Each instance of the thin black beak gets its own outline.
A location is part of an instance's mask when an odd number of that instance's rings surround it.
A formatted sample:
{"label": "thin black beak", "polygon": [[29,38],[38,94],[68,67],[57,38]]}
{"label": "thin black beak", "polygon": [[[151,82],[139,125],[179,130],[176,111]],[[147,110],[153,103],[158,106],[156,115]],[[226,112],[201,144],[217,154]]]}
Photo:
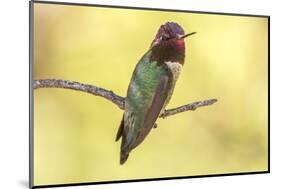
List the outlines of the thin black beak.
{"label": "thin black beak", "polygon": [[178,39],[183,39],[189,36],[196,34],[196,32],[191,32],[193,33],[189,33],[185,35],[179,37]]}

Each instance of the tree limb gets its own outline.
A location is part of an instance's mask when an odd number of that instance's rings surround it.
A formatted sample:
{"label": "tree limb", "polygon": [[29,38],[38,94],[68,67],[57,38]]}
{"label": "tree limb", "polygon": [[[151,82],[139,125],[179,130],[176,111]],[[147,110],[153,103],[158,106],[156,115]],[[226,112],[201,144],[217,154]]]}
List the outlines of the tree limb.
{"label": "tree limb", "polygon": [[58,79],[45,79],[43,80],[35,80],[33,84],[33,89],[44,88],[63,88],[75,90],[89,93],[96,96],[100,96],[103,97],[117,105],[120,109],[124,109],[124,98],[120,96],[117,95],[111,91],[101,88],[92,85],[80,83],[75,81],[62,80]]}
{"label": "tree limb", "polygon": [[[120,109],[124,110],[124,98],[118,95],[111,91],[98,87],[88,84],[84,84],[79,82],[66,80],[54,79],[44,79],[42,80],[34,80],[33,85],[33,89],[46,88],[62,88],[75,90],[88,93],[93,95],[102,97],[112,102],[117,105]],[[218,100],[216,99],[210,99],[208,100],[200,101],[185,105],[175,108],[163,111],[165,112],[159,116],[159,117],[163,118],[183,112],[193,110],[195,110],[200,107],[207,106],[214,104]]]}

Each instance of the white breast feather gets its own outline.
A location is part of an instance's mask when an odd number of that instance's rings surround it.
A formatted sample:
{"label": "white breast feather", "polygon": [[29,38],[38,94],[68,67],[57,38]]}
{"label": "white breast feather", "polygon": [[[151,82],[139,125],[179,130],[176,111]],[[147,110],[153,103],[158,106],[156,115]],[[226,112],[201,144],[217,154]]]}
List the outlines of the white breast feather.
{"label": "white breast feather", "polygon": [[172,72],[174,81],[177,81],[178,77],[179,77],[182,66],[179,62],[174,62],[169,61],[165,62],[165,63],[171,71]]}
{"label": "white breast feather", "polygon": [[164,112],[165,108],[169,102],[171,98],[175,85],[176,82],[180,74],[180,73],[182,66],[180,63],[176,62],[167,61],[166,63],[165,61],[165,63],[171,71],[173,76],[173,80],[172,89],[169,91],[168,96],[162,109],[160,114],[162,114]]}

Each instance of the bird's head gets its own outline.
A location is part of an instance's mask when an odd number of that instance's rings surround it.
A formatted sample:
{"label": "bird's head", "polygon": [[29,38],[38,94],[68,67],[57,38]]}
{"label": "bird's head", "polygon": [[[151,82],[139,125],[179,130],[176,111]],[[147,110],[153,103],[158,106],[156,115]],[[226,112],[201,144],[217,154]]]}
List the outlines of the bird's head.
{"label": "bird's head", "polygon": [[162,25],[161,25],[154,39],[151,44],[150,49],[152,52],[152,59],[157,61],[158,62],[172,61],[177,62],[184,64],[185,52],[185,43],[184,39],[189,36],[194,34],[197,32],[194,32],[186,34],[185,33],[183,29],[179,24],[172,22],[168,22]]}
{"label": "bird's head", "polygon": [[175,43],[179,45],[184,47],[184,38],[185,38],[196,33],[197,32],[188,33],[190,34],[185,34],[184,30],[183,29],[179,24],[172,22],[168,22],[162,25],[161,25],[151,45],[151,49],[152,48],[159,45],[165,45],[171,43]]}

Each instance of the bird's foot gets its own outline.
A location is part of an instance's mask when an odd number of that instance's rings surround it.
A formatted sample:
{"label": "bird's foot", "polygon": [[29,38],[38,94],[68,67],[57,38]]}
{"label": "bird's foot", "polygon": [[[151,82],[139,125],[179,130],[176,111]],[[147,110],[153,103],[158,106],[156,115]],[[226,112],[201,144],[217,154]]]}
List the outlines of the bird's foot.
{"label": "bird's foot", "polygon": [[153,128],[157,128],[157,123],[155,123],[153,127]]}

